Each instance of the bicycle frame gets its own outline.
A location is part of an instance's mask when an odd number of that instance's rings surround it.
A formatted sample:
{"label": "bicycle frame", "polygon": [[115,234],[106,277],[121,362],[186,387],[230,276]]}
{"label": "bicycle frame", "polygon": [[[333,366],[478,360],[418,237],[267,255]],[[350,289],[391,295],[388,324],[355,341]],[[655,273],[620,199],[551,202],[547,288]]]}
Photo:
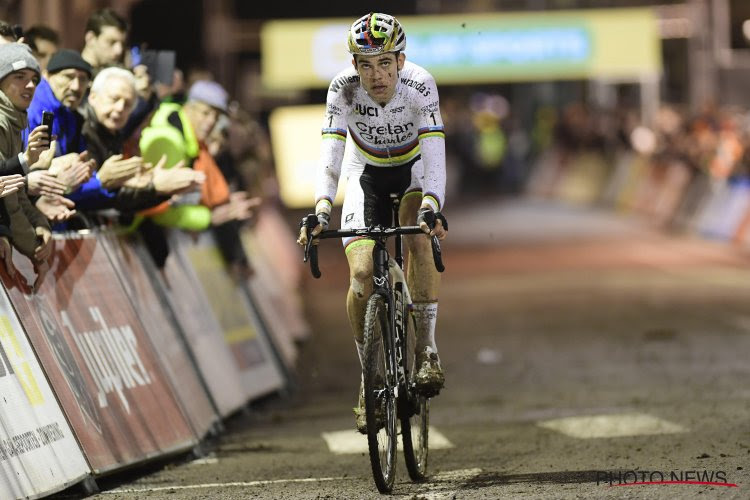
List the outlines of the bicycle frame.
{"label": "bicycle frame", "polygon": [[[398,226],[399,197],[392,194],[394,227],[373,226],[368,228],[324,231],[313,237],[309,235],[305,246],[304,263],[309,260],[312,274],[317,278],[321,276],[317,259],[317,245],[312,245],[315,239],[354,237],[365,237],[373,240],[372,259],[373,290],[367,304],[367,313],[365,321],[365,346],[368,362],[363,364],[364,391],[368,430],[368,444],[375,481],[380,493],[390,492],[393,485],[397,434],[397,420],[401,421],[404,443],[404,452],[410,477],[417,482],[425,479],[427,422],[428,407],[425,398],[414,393],[414,387],[409,385],[409,371],[412,367],[406,366],[409,359],[407,334],[409,315],[405,307],[410,300],[408,289],[403,273],[403,234],[426,234],[419,226]],[[375,373],[373,347],[374,327],[379,321],[381,326],[382,345],[385,368],[385,386],[381,389],[373,383]],[[387,409],[385,449],[381,449],[378,434],[382,428],[373,431],[369,426],[376,423],[375,410],[382,404]],[[444,270],[439,242],[436,236],[432,236],[431,240],[434,263],[439,273]],[[302,226],[308,229],[317,226],[318,218],[312,214],[303,219]],[[394,259],[390,257],[386,242],[390,236],[395,237]],[[422,422],[413,427],[410,421],[416,415],[422,415]],[[418,430],[417,444],[411,441],[412,429]]]}
{"label": "bicycle frame", "polygon": [[[390,366],[396,367],[396,375],[397,379],[392,397],[398,397],[398,387],[406,387],[407,375],[403,369],[402,359],[404,355],[405,344],[404,313],[404,288],[407,284],[403,281],[391,283],[390,257],[387,247],[387,235],[382,235],[374,238],[375,244],[373,248],[373,292],[383,296],[388,307],[389,329],[386,341],[386,348],[390,358]],[[395,232],[395,261],[400,270],[403,270],[403,233]],[[398,221],[398,215],[400,203],[398,197],[391,195],[393,211],[394,228],[399,228]]]}

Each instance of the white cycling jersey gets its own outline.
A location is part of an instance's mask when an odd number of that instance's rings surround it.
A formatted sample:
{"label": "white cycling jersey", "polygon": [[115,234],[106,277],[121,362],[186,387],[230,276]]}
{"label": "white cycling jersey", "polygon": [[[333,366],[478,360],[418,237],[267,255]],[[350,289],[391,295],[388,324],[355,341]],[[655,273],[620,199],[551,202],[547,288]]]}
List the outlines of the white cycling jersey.
{"label": "white cycling jersey", "polygon": [[327,96],[327,107],[322,132],[323,138],[316,187],[316,205],[322,199],[332,203],[336,194],[347,140],[353,143],[354,155],[348,155],[347,161],[353,162],[352,171],[360,170],[367,164],[385,168],[407,164],[421,154],[423,177],[421,184],[423,203],[427,203],[436,211],[440,210],[444,203],[446,175],[445,170],[445,139],[437,89],[434,79],[425,69],[406,60],[398,78],[394,96],[385,106],[381,106],[369,96],[361,85],[359,76],[353,67],[339,73],[331,82]]}

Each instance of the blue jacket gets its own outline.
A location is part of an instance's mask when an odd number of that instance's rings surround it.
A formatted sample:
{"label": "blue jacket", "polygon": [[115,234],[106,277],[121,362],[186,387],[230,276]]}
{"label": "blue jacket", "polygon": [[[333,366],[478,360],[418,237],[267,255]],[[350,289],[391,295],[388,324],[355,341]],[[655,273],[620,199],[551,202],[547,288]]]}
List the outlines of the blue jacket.
{"label": "blue jacket", "polygon": [[22,134],[24,150],[28,144],[28,137],[31,131],[42,123],[42,111],[51,111],[55,114],[52,130],[52,135],[57,135],[58,145],[56,156],[60,156],[74,152],[80,153],[86,150],[86,143],[82,134],[83,118],[78,112],[65,107],[55,96],[47,80],[42,79],[37,87],[32,101],[27,111],[29,126]]}
{"label": "blue jacket", "polygon": [[[43,111],[52,111],[55,116],[52,129],[53,135],[57,135],[58,145],[56,156],[60,156],[74,152],[80,153],[86,150],[86,144],[82,131],[84,120],[80,113],[65,107],[55,96],[47,80],[42,79],[37,87],[34,97],[27,111],[29,126],[22,134],[25,149],[28,144],[28,137],[32,129],[41,124]],[[96,172],[89,180],[72,193],[66,196],[76,203],[76,208],[80,210],[87,210],[99,208],[113,198],[115,194],[102,187]]]}

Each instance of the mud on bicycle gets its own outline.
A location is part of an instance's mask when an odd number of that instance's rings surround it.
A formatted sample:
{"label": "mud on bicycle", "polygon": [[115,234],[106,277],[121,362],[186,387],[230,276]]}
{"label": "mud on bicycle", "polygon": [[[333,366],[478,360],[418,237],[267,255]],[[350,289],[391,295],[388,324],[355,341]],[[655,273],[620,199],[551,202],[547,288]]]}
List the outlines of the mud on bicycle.
{"label": "mud on bicycle", "polygon": [[[423,481],[426,477],[428,447],[430,395],[420,394],[413,379],[416,371],[415,340],[416,323],[411,312],[412,303],[403,270],[404,263],[402,235],[425,234],[420,226],[374,226],[367,228],[340,230],[327,230],[310,237],[310,230],[319,223],[315,214],[304,217],[300,226],[307,229],[308,237],[304,250],[304,261],[309,262],[313,276],[318,279],[321,275],[318,263],[318,246],[314,240],[351,237],[365,237],[373,240],[373,273],[374,289],[367,303],[364,327],[364,342],[365,360],[362,371],[369,454],[374,479],[379,492],[389,493],[394,485],[398,433],[402,436],[404,456],[410,478],[414,481]],[[438,238],[431,235],[433,259],[438,272],[443,272],[442,252]],[[398,220],[399,197],[392,194],[393,222]],[[395,238],[394,258],[390,256],[386,241],[391,237]],[[443,217],[442,222],[447,230],[447,223]]]}

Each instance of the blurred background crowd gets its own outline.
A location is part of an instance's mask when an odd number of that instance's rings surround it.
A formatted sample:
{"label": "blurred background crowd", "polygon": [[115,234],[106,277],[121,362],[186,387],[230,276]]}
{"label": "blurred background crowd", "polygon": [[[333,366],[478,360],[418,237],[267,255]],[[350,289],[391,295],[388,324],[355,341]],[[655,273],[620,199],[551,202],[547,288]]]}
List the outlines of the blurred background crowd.
{"label": "blurred background crowd", "polygon": [[[750,3],[743,0],[471,0],[459,3],[442,0],[381,1],[377,9],[397,15],[407,30],[407,57],[431,69],[438,82],[448,150],[448,203],[469,203],[479,199],[524,195],[555,198],[641,212],[665,228],[720,233],[735,240],[744,238],[745,205],[740,202],[750,167],[750,93]],[[323,104],[331,70],[344,66],[314,60],[322,54],[347,64],[342,33],[334,29],[361,15],[361,8],[346,2],[327,3],[324,13],[314,4],[294,7],[227,0],[171,2],[159,0],[7,0],[0,3],[3,38],[28,44],[41,65],[41,82],[29,110],[29,124],[24,133],[24,148],[42,119],[44,89],[60,90],[52,96],[81,120],[58,115],[52,131],[57,137],[54,156],[68,158],[27,167],[29,194],[56,231],[117,225],[143,234],[159,266],[169,252],[161,228],[214,231],[225,256],[238,273],[251,272],[234,235],[261,203],[300,210],[311,205],[311,190],[288,194],[312,174],[320,115],[315,107],[311,124],[303,126],[302,115],[292,114],[293,129],[274,126],[278,112]],[[109,75],[134,92],[109,119],[105,116],[119,95],[105,95],[95,81],[102,69],[117,66],[133,76]],[[491,34],[498,54],[483,55],[495,68],[470,62],[472,39],[487,42]],[[587,52],[577,60],[538,51],[550,39],[559,46]],[[734,227],[716,228],[716,216],[732,199]],[[628,52],[649,56],[614,69],[610,61],[626,61]],[[438,55],[457,54],[444,74]],[[444,40],[433,37],[438,21],[449,27]],[[613,30],[618,42],[606,41],[606,30]],[[634,24],[615,24],[630,15]],[[75,94],[67,104],[63,94],[69,90]],[[287,159],[290,149],[304,158]],[[538,26],[560,25],[548,33]]]}

